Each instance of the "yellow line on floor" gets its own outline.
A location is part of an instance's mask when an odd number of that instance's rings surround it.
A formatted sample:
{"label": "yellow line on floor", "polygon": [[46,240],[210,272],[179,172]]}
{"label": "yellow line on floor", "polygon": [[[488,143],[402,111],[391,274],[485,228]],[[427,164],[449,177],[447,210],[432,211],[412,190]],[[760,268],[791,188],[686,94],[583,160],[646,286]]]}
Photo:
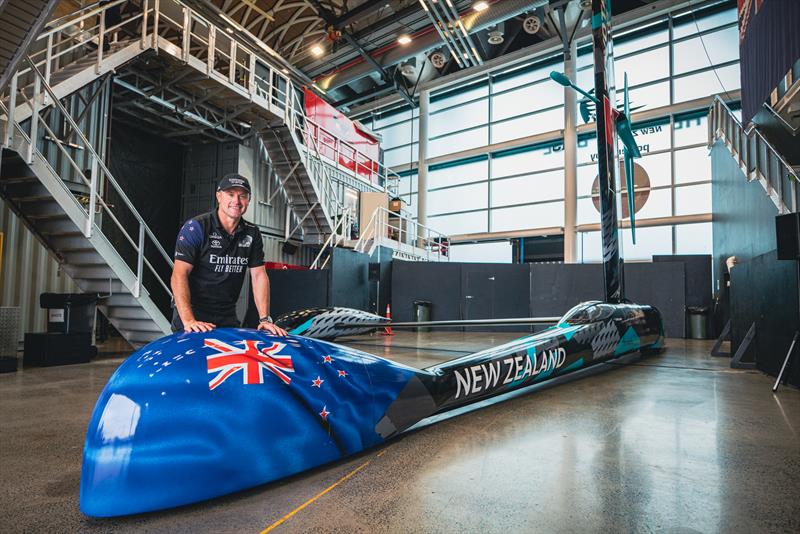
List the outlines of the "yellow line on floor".
{"label": "yellow line on floor", "polygon": [[288,520],[302,510],[329,492],[342,483],[351,478],[371,463],[374,459],[383,455],[389,449],[384,449],[371,458],[354,469],[339,479],[331,485],[281,518],[276,521],[263,530],[260,534],[264,534],[273,530]]}

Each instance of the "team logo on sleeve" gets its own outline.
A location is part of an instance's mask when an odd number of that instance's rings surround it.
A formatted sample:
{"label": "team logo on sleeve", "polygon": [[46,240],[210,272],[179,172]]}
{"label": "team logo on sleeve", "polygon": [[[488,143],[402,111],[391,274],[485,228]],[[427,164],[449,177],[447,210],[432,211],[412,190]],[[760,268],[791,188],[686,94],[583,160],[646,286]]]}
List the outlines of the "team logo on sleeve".
{"label": "team logo on sleeve", "polygon": [[239,247],[250,247],[252,243],[253,239],[251,235],[246,235],[241,241],[239,244]]}

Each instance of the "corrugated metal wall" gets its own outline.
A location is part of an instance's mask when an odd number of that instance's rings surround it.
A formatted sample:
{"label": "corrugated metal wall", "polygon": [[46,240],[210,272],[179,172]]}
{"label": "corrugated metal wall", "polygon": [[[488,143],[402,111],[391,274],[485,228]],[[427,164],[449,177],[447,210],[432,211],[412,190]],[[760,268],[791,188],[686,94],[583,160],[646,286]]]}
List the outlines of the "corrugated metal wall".
{"label": "corrugated metal wall", "polygon": [[76,292],[77,288],[71,279],[65,274],[59,271],[59,264],[48,252],[17,216],[11,211],[5,202],[0,202],[0,230],[4,235],[2,251],[2,260],[0,278],[0,306],[16,306],[21,307],[20,342],[25,332],[42,332],[46,330],[46,310],[39,308],[39,295],[44,292]]}

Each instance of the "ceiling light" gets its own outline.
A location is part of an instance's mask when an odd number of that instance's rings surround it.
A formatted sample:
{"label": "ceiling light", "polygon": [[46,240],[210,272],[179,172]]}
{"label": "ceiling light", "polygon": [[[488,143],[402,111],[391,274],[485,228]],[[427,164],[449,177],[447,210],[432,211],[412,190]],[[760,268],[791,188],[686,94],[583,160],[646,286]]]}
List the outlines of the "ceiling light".
{"label": "ceiling light", "polygon": [[227,33],[233,34],[234,32],[233,28],[227,27],[225,29]]}
{"label": "ceiling light", "polygon": [[412,38],[410,36],[403,34],[405,35],[400,35],[398,38],[398,42],[399,44],[404,45],[408,44],[412,42]]}
{"label": "ceiling light", "polygon": [[311,48],[311,52],[313,55],[318,57],[324,54],[324,50],[322,46],[318,44],[316,44]]}
{"label": "ceiling light", "polygon": [[480,2],[476,2],[473,6],[473,10],[477,12],[481,12],[489,8],[488,2],[484,1],[478,1]]}
{"label": "ceiling light", "polygon": [[282,72],[285,74],[289,74],[289,70],[286,68],[282,68]]}

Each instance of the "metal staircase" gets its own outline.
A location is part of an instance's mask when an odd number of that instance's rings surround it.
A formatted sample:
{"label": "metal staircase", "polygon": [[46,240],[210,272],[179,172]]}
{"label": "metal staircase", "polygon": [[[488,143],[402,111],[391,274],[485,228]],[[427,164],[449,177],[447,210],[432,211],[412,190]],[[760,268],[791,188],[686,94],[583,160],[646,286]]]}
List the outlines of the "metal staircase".
{"label": "metal staircase", "polygon": [[2,0],[0,4],[0,26],[4,29],[0,36],[0,89],[4,88],[9,79],[21,62],[33,40],[40,32],[59,0]]}
{"label": "metal staircase", "polygon": [[[97,151],[68,111],[42,79],[43,75],[30,62],[31,72],[39,79],[37,86],[43,87],[81,146],[91,157],[91,169],[88,176],[75,161],[69,140],[61,140],[36,111],[26,123],[27,128],[17,122],[7,120],[11,113],[3,104],[0,108],[7,118],[0,123],[3,128],[3,157],[0,169],[0,191],[13,210],[58,259],[62,268],[83,292],[98,293],[101,297],[99,307],[121,334],[136,348],[169,332],[170,325],[144,285],[145,278],[153,278],[171,299],[171,293],[147,256],[145,247],[148,243],[160,256],[167,268],[171,268],[171,260],[108,169]],[[57,173],[39,147],[45,136],[54,142],[61,154],[70,164],[81,181],[76,183],[67,182]],[[120,222],[122,208],[113,209],[100,195],[100,182],[107,183],[127,209],[126,220],[135,220],[135,227]],[[104,223],[113,224],[115,233],[123,236],[133,247],[133,261],[126,261],[118,245],[111,242],[103,230]]]}
{"label": "metal staircase", "polygon": [[746,130],[730,109],[718,95],[712,103],[709,113],[709,149],[718,141],[723,142],[737,162],[748,181],[758,181],[781,214],[798,211],[800,204],[798,185],[800,169],[790,166],[754,126]]}
{"label": "metal staircase", "polygon": [[[13,210],[59,261],[63,269],[83,291],[101,293],[100,309],[135,347],[166,334],[170,328],[164,313],[172,296],[165,282],[173,263],[106,166],[103,157],[78,126],[81,119],[64,104],[82,88],[111,73],[115,84],[174,115],[182,112],[195,127],[241,139],[257,125],[269,125],[259,131],[270,161],[283,187],[272,194],[286,193],[298,223],[292,234],[302,229],[304,242],[323,244],[342,220],[344,184],[365,190],[381,190],[339,164],[339,152],[345,145],[334,136],[337,154],[332,160],[321,153],[315,134],[320,128],[307,119],[297,91],[283,69],[215,25],[180,0],[143,0],[139,7],[131,4],[121,22],[109,28],[105,24],[107,10],[121,6],[125,0],[116,0],[106,4],[93,4],[52,22],[35,41],[25,64],[11,78],[7,90],[0,98],[3,158],[0,167],[0,191]],[[161,77],[174,76],[188,84],[201,83],[217,101],[236,108],[235,125],[226,117],[203,116],[163,98],[156,87],[134,86],[127,74],[142,66],[161,65]],[[381,166],[378,183],[391,182],[399,178]],[[91,171],[77,161],[76,150],[89,156]],[[115,202],[109,202],[106,188],[113,191]],[[65,164],[71,176],[63,176]]]}

